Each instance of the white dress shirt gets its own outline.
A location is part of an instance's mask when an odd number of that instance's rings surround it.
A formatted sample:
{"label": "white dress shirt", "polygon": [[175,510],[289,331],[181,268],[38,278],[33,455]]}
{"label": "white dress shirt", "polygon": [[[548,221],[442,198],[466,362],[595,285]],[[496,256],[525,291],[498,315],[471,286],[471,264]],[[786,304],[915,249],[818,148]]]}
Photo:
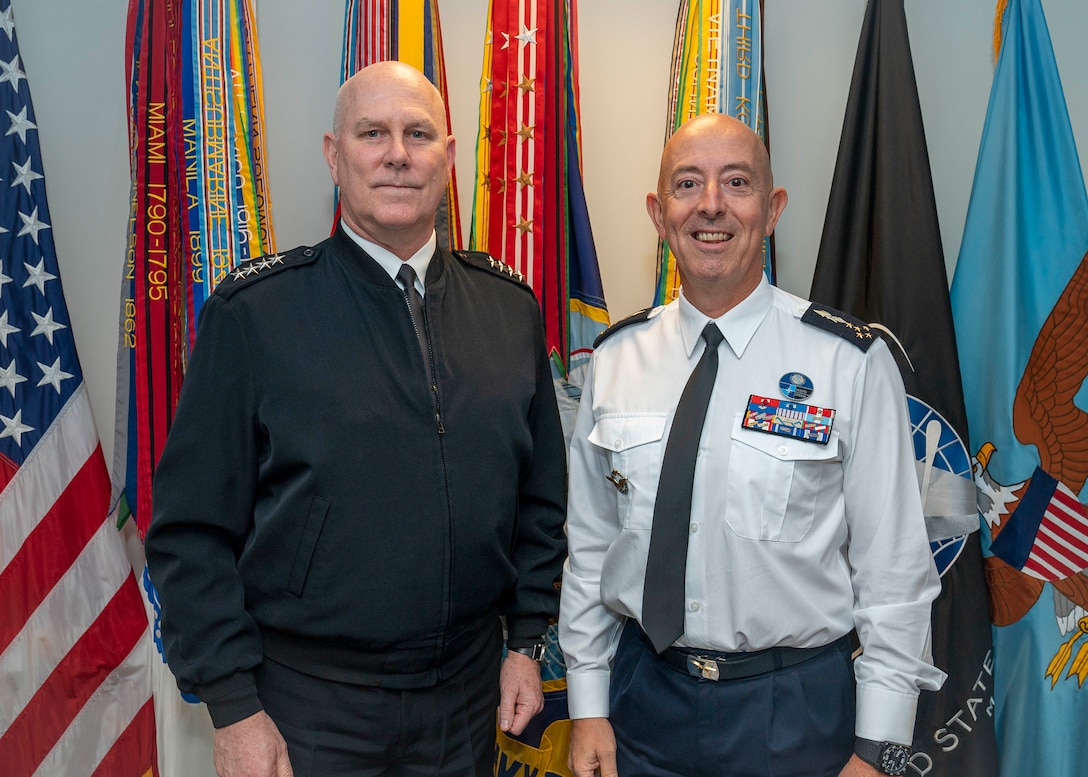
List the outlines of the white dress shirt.
{"label": "white dress shirt", "polygon": [[[703,431],[696,467],[686,573],[686,632],[677,644],[719,651],[754,651],[776,646],[815,647],[829,644],[856,627],[865,653],[855,662],[858,737],[911,742],[919,688],[939,689],[945,675],[931,665],[929,610],[940,589],[924,525],[902,380],[886,345],[877,337],[866,351],[840,336],[800,321],[809,304],[763,281],[747,299],[715,321],[726,339],[719,347],[719,368]],[[700,334],[708,319],[683,297],[611,335],[596,349],[584,388],[571,447],[567,528],[569,547],[562,588],[560,642],[566,658],[571,718],[608,716],[609,666],[625,619],[641,619],[644,575],[661,464],[676,405],[703,348]],[[811,379],[812,394],[800,402],[836,411],[826,445],[742,427],[750,395],[782,399],[780,379],[796,371]]]}
{"label": "white dress shirt", "polygon": [[387,249],[368,240],[355,233],[342,219],[340,224],[346,234],[385,270],[396,283],[401,266],[406,262],[411,265],[416,274],[416,287],[422,297],[425,293],[424,283],[428,266],[437,248],[437,238],[433,230],[429,240],[414,254],[406,260],[402,260]]}

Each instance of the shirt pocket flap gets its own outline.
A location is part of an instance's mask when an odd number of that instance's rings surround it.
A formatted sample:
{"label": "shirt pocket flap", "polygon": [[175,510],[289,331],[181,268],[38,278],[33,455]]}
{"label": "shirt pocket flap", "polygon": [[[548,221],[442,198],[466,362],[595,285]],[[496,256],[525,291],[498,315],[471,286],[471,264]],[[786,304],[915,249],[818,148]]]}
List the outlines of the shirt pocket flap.
{"label": "shirt pocket flap", "polygon": [[603,449],[616,452],[624,451],[637,446],[660,441],[663,436],[668,414],[661,414],[615,415],[606,415],[598,419],[588,437],[589,442]]}
{"label": "shirt pocket flap", "polygon": [[839,434],[835,431],[830,432],[829,441],[825,444],[744,428],[742,424],[743,416],[738,414],[735,421],[731,436],[734,443],[744,445],[781,461],[832,461],[839,460]]}

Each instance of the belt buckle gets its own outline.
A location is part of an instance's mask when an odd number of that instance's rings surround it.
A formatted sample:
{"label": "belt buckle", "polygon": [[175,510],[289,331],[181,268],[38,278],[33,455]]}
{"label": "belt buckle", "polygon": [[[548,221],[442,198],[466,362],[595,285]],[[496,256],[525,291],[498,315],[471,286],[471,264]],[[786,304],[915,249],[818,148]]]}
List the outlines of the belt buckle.
{"label": "belt buckle", "polygon": [[694,656],[689,656],[689,663],[698,670],[699,675],[704,679],[715,681],[719,681],[719,671],[717,662],[712,659]]}

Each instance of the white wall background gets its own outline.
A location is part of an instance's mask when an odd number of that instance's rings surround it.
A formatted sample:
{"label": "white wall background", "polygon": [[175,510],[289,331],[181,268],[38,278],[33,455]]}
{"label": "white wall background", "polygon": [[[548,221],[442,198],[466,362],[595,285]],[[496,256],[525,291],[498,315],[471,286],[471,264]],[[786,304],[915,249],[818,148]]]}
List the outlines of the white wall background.
{"label": "white wall background", "polygon": [[[24,67],[34,98],[57,249],[73,328],[108,461],[112,450],[120,278],[126,238],[128,171],[124,70],[126,0],[12,0]],[[664,130],[665,101],[678,0],[579,0],[585,187],[608,304],[614,321],[648,304],[653,290],[656,237],[644,210],[644,194],[654,186]],[[763,26],[772,154],[776,182],[790,190],[790,204],[775,233],[780,286],[806,296],[820,239],[865,0],[767,0]],[[333,195],[321,155],[321,135],[329,126],[338,77],[345,0],[256,0],[264,77],[269,169],[278,249],[316,242],[328,233]],[[935,184],[942,233],[950,274],[958,252],[993,71],[991,55],[994,0],[906,0],[908,23]],[[488,0],[439,0],[464,215],[469,216],[480,71]],[[1082,160],[1088,153],[1088,4],[1083,0],[1043,0]]]}

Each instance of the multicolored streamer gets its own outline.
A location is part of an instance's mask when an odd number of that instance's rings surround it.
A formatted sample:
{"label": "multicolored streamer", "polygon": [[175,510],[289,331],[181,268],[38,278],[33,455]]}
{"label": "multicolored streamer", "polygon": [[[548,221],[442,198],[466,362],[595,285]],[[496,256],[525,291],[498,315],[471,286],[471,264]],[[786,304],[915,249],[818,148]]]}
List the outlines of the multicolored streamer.
{"label": "multicolored streamer", "polygon": [[237,262],[271,252],[274,238],[269,217],[270,197],[264,161],[263,114],[263,89],[252,8],[248,0],[188,2],[188,31],[184,43],[190,47],[191,79],[186,94],[185,126],[192,127],[192,161],[187,156],[186,179],[199,184],[201,196],[189,199],[192,295],[191,323],[194,328],[200,305]]}
{"label": "multicolored streamer", "polygon": [[609,323],[583,189],[578,86],[576,0],[553,4],[539,0],[491,0],[484,52],[471,248],[488,252],[524,275],[541,302],[548,347],[563,404],[564,394],[575,403],[580,393],[580,371],[588,362],[594,339]]}
{"label": "multicolored streamer", "polygon": [[123,368],[130,374],[127,388],[137,432],[128,456],[135,466],[128,473],[134,487],[128,502],[135,509],[142,535],[150,518],[150,489],[153,464],[161,453],[180,388],[185,356],[185,318],[178,304],[185,300],[181,216],[177,184],[179,167],[178,146],[170,138],[176,137],[181,115],[177,108],[179,63],[172,37],[179,26],[181,0],[146,2],[132,0],[129,10],[128,59],[132,100],[129,115],[132,188],[129,241],[123,295],[122,347],[130,350]]}
{"label": "multicolored streamer", "polygon": [[[452,134],[442,39],[437,0],[347,0],[345,14],[345,30],[342,57],[341,84],[365,66],[381,61],[396,60],[412,65],[424,73],[440,92],[446,105],[448,134]],[[449,248],[461,248],[462,240],[455,173],[451,171],[446,197],[439,210],[436,221],[436,231],[440,245]],[[340,220],[338,211],[333,225]]]}
{"label": "multicolored streamer", "polygon": [[[766,95],[763,80],[762,27],[762,0],[681,0],[674,39],[674,56],[665,134],[666,140],[689,119],[704,113],[724,113],[743,121],[767,141]],[[665,304],[676,298],[680,285],[675,258],[665,241],[659,241],[658,270],[654,296],[654,305]],[[773,242],[768,237],[764,242],[764,271],[771,283],[775,281]]]}
{"label": "multicolored streamer", "polygon": [[132,186],[129,245],[123,282],[118,381],[119,406],[114,466],[115,498],[123,502],[122,519],[133,511],[142,536],[151,517],[151,478],[171,422],[202,302],[237,263],[275,250],[270,215],[271,202],[264,163],[263,100],[255,25],[250,0],[129,0],[127,34],[130,143]]}

